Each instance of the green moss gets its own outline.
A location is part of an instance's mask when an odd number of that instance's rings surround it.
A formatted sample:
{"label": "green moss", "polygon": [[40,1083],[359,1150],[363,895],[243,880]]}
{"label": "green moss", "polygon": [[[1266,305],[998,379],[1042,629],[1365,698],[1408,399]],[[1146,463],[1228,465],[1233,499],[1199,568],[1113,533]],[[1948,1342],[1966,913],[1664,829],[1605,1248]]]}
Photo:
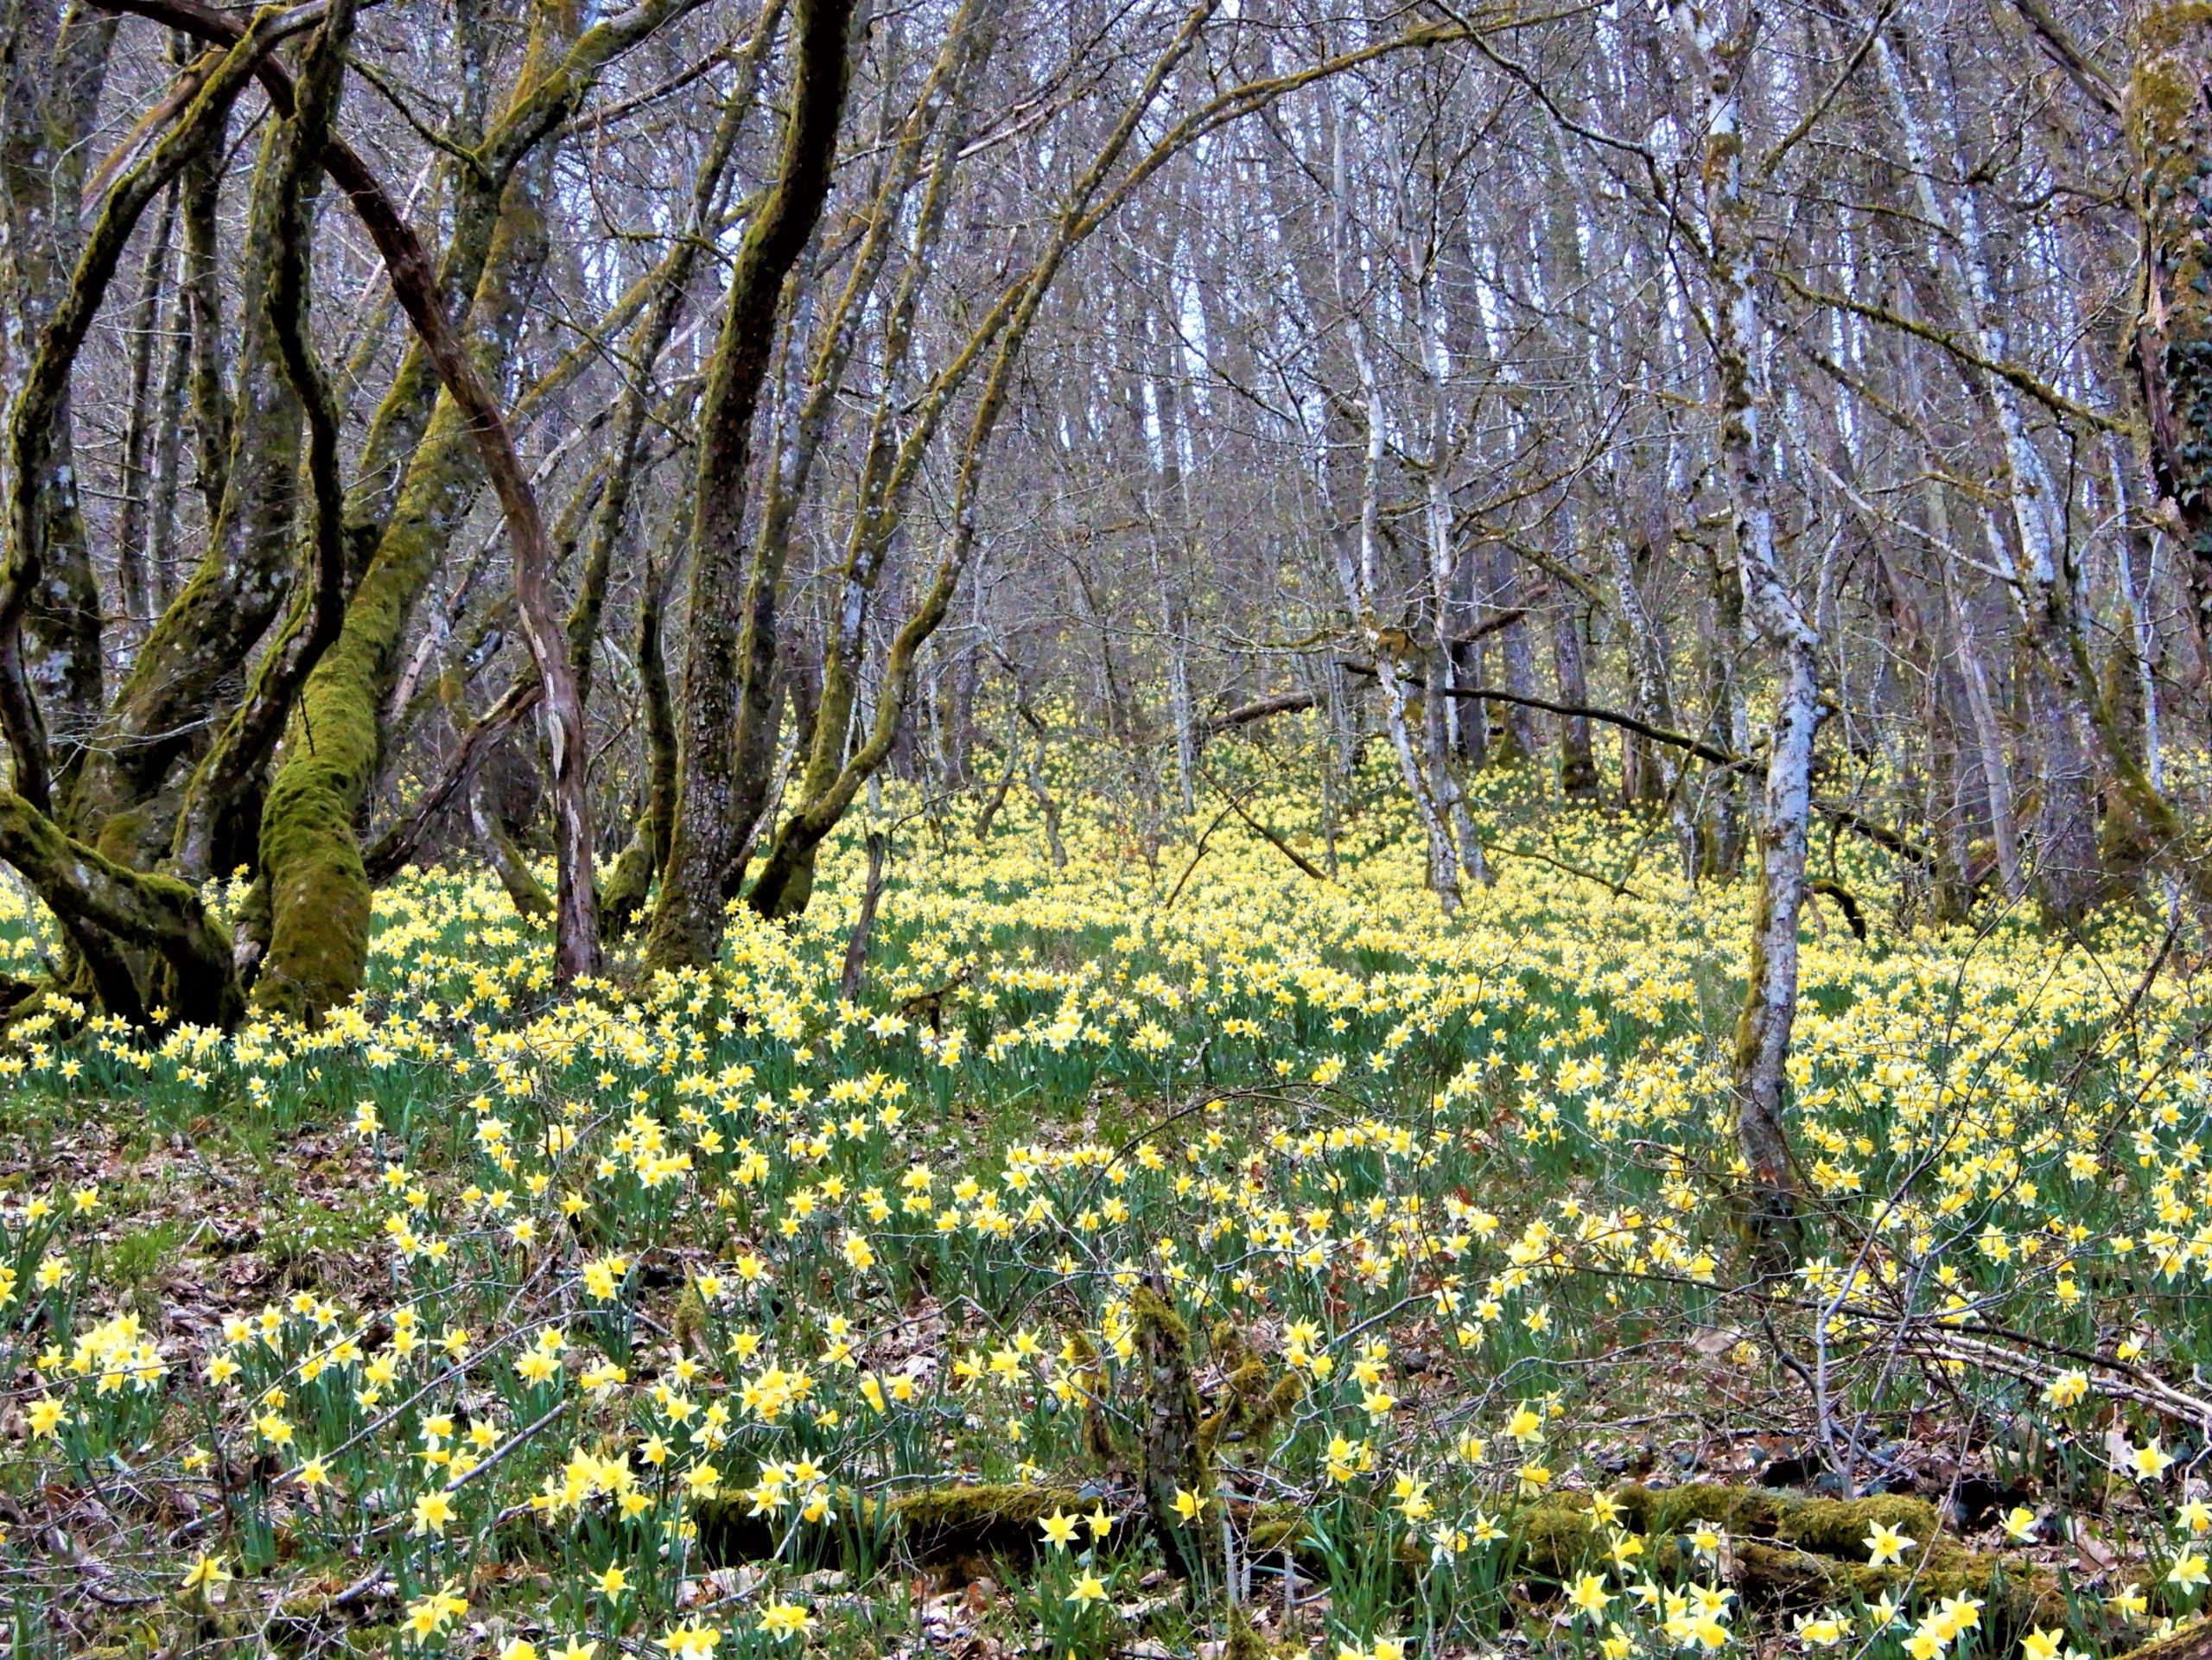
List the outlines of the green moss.
{"label": "green moss", "polygon": [[1075,1515],[1090,1508],[1075,1490],[1060,1486],[1006,1484],[931,1488],[893,1498],[889,1510],[908,1549],[923,1560],[964,1553],[1028,1555],[1042,1536],[1038,1523],[1056,1512]]}
{"label": "green moss", "polygon": [[143,986],[137,977],[144,965],[127,957],[124,947],[159,954],[173,970],[174,1004],[181,1018],[200,1024],[226,1025],[238,1014],[238,984],[226,942],[193,888],[168,876],[143,874],[116,862],[68,836],[19,796],[0,791],[0,856],[7,859],[63,921],[74,945],[88,954],[85,967],[108,1012],[135,1021],[143,1017]]}
{"label": "green moss", "polygon": [[1233,1364],[1217,1409],[1201,1421],[1198,1431],[1199,1454],[1211,1469],[1224,1441],[1232,1440],[1264,1446],[1277,1426],[1295,1407],[1304,1392],[1303,1380],[1296,1372],[1286,1371],[1280,1377],[1249,1349],[1234,1326],[1224,1321],[1214,1332],[1216,1352]]}
{"label": "green moss", "polygon": [[1224,1318],[1217,1321],[1211,1329],[1209,1338],[1214,1358],[1233,1373],[1255,1357],[1243,1333],[1233,1320]]}
{"label": "green moss", "polygon": [[264,810],[260,849],[271,887],[272,936],[254,1001],[264,1009],[310,1021],[350,1000],[362,983],[367,957],[370,891],[358,840],[357,820],[382,754],[378,713],[392,684],[411,608],[450,539],[449,520],[476,476],[463,423],[450,401],[442,400],[409,478],[401,506],[346,613],[339,637],[320,659],[303,689]]}
{"label": "green moss", "polygon": [[1247,1432],[1254,1402],[1267,1400],[1270,1384],[1270,1372],[1265,1363],[1255,1358],[1246,1361],[1231,1373],[1224,1385],[1224,1398],[1216,1410],[1201,1419],[1198,1428],[1198,1447],[1202,1460],[1210,1465],[1215,1460],[1221,1440],[1233,1432]]}
{"label": "green moss", "polygon": [[[358,821],[382,754],[379,713],[392,690],[413,606],[447,551],[482,477],[472,430],[455,403],[442,392],[407,469],[397,505],[349,605],[338,638],[320,658],[302,690],[264,809],[260,850],[270,884],[272,932],[255,1001],[263,1009],[311,1020],[351,999],[361,984],[367,957],[370,893],[359,852]],[[546,255],[545,231],[539,201],[545,156],[518,169],[505,190],[464,328],[483,375],[496,385],[518,334],[531,281]],[[365,540],[368,527],[354,524],[348,540]]]}
{"label": "green moss", "polygon": [[1200,1431],[1200,1409],[1189,1328],[1158,1287],[1140,1282],[1131,1295],[1133,1337],[1146,1372],[1146,1397],[1141,1443],[1141,1477],[1149,1513],[1172,1568],[1189,1568],[1183,1560],[1173,1502],[1179,1490],[1202,1495],[1211,1491],[1210,1466]]}
{"label": "green moss", "polygon": [[1192,1339],[1187,1324],[1160,1294],[1149,1286],[1140,1284],[1132,1292],[1131,1307],[1135,1336],[1140,1348],[1143,1347],[1148,1333],[1181,1356],[1186,1364],[1192,1356]]}
{"label": "green moss", "polygon": [[[1624,1487],[1612,1496],[1626,1530],[1662,1537],[1680,1535],[1703,1521],[1732,1536],[1740,1586],[1748,1600],[1769,1606],[1795,1607],[1858,1597],[1871,1601],[1891,1592],[1928,1600],[1950,1595],[1986,1598],[1985,1618],[1993,1630],[2013,1634],[2034,1625],[2063,1628],[2069,1616],[2064,1592],[2050,1576],[1997,1554],[1972,1552],[1942,1532],[1934,1506],[1921,1499],[1891,1494],[1854,1499],[1802,1498],[1759,1488],[1700,1484],[1674,1488]],[[1556,1582],[1582,1570],[1608,1541],[1611,1529],[1598,1522],[1586,1498],[1567,1494],[1522,1511],[1514,1523],[1525,1571]],[[1867,1536],[1877,1523],[1906,1534],[1917,1546],[1902,1564],[1869,1566]],[[1654,1558],[1655,1569],[1667,1561],[1663,1552]]]}
{"label": "green moss", "polygon": [[[359,773],[335,756],[299,753],[290,741],[264,805],[259,849],[270,889],[270,939],[254,1000],[260,1008],[306,1021],[348,1001],[359,989],[365,965],[372,896],[353,829]],[[334,654],[326,654],[302,700],[310,708],[321,707],[326,734],[347,728],[348,748],[358,748],[365,729],[373,745],[373,722],[364,702],[346,709],[334,687],[315,685]]]}
{"label": "green moss", "polygon": [[91,843],[105,856],[124,864],[142,863],[145,849],[148,813],[143,808],[117,811],[100,818]]}
{"label": "green moss", "polygon": [[[841,1512],[858,1516],[868,1528],[888,1531],[915,1561],[926,1566],[995,1558],[1023,1561],[1033,1555],[1043,1536],[1039,1523],[1056,1512],[1074,1516],[1092,1512],[1097,1504],[1071,1487],[1056,1485],[988,1484],[934,1487],[898,1496],[885,1505],[842,1491],[836,1504]],[[702,1562],[713,1567],[766,1559],[776,1553],[784,1532],[772,1517],[747,1515],[748,1505],[730,1499],[701,1504],[696,1514]]]}
{"label": "green moss", "polygon": [[619,856],[601,890],[597,900],[603,943],[610,944],[621,938],[645,905],[656,874],[655,862],[656,829],[650,814]]}
{"label": "green moss", "polygon": [[1744,1542],[1736,1548],[1739,1581],[1748,1600],[1764,1606],[1794,1607],[1856,1599],[1870,1603],[1891,1593],[1927,1603],[1948,1598],[1982,1599],[1982,1622],[2000,1651],[2024,1632],[2036,1627],[2066,1629],[2072,1615],[2064,1591],[2051,1576],[2031,1569],[2020,1570],[1999,1555],[1968,1551],[1945,1540],[1917,1562],[1878,1568],[1778,1545]]}
{"label": "green moss", "polygon": [[1271,1650],[1252,1621],[1247,1610],[1241,1605],[1231,1605],[1229,1615],[1224,1660],[1269,1660]]}
{"label": "green moss", "polygon": [[2165,54],[2188,42],[2189,37],[2198,30],[2212,27],[2212,4],[2204,0],[2184,0],[2180,3],[2145,7],[2138,27],[2138,54],[2142,58]]}
{"label": "green moss", "polygon": [[1244,1541],[1247,1555],[1255,1557],[1278,1553],[1287,1549],[1297,1555],[1302,1544],[1305,1528],[1303,1512],[1293,1506],[1273,1504],[1252,1508],[1244,1517],[1245,1531]]}
{"label": "green moss", "polygon": [[1923,1542],[1936,1539],[1941,1529],[1933,1507],[1923,1500],[1891,1494],[1850,1500],[1796,1498],[1772,1490],[1716,1484],[1695,1484],[1672,1488],[1624,1487],[1615,1496],[1633,1530],[1644,1533],[1680,1534],[1698,1522],[1709,1522],[1738,1536],[1771,1538],[1830,1555],[1865,1557],[1866,1536],[1876,1522]]}
{"label": "green moss", "polygon": [[683,1349],[706,1341],[708,1328],[707,1309],[696,1282],[687,1281],[675,1309],[671,1323],[672,1334],[677,1347]]}

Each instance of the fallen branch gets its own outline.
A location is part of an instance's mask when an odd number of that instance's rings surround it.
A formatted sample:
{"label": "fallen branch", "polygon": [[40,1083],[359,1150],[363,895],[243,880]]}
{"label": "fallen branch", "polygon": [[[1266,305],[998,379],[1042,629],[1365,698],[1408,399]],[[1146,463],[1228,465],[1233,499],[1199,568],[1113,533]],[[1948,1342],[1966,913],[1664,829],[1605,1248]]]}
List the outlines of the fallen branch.
{"label": "fallen branch", "polygon": [[1201,735],[1211,735],[1253,723],[1277,714],[1303,711],[1315,707],[1316,695],[1308,690],[1279,694],[1251,702],[1210,717],[1199,723]]}
{"label": "fallen branch", "polygon": [[[2190,1426],[2201,1434],[2212,1434],[2212,1401],[2179,1390],[2145,1371],[2099,1359],[2084,1359],[2078,1363],[2089,1377],[2092,1391],[2107,1398],[2136,1405],[2164,1418]],[[2050,1359],[2039,1361],[2005,1344],[1968,1335],[1949,1326],[1909,1330],[1901,1341],[1908,1352],[1981,1371],[1999,1372],[2041,1387],[2048,1386],[2056,1369]]]}
{"label": "fallen branch", "polygon": [[1223,785],[1211,773],[1201,769],[1208,784],[1220,793],[1227,803],[1228,810],[1294,863],[1300,871],[1313,880],[1326,882],[1329,879],[1325,873],[1291,847],[1281,836],[1254,817],[1244,809],[1240,799]]}
{"label": "fallen branch", "polygon": [[[1993,1641],[2005,1644],[2035,1627],[2065,1629],[2073,1622],[2066,1591],[2055,1576],[2020,1556],[1974,1550],[1943,1533],[1936,1507],[1923,1499],[1888,1494],[1856,1499],[1808,1498],[1757,1487],[1697,1483],[1668,1489],[1630,1485],[1609,1494],[1611,1517],[1600,1517],[1589,1494],[1559,1494],[1503,1517],[1509,1536],[1503,1571],[1560,1587],[1602,1561],[1620,1533],[1671,1541],[1707,1523],[1726,1536],[1724,1575],[1746,1603],[1776,1612],[1897,1596],[1903,1601],[1977,1597]],[[1141,1500],[1065,1482],[929,1487],[880,1501],[841,1491],[831,1507],[884,1543],[901,1548],[916,1564],[980,1572],[995,1559],[1020,1563],[1034,1557],[1044,1538],[1038,1523],[1056,1511],[1071,1516],[1106,1509],[1119,1536],[1141,1526]],[[1326,1571],[1303,1504],[1257,1502],[1227,1491],[1219,1496],[1241,1553],[1254,1558],[1286,1553],[1305,1572]],[[772,1558],[788,1542],[786,1526],[734,1499],[712,1499],[696,1511],[701,1565],[710,1568]],[[1866,1536],[1878,1522],[1916,1542],[1902,1562],[1876,1568],[1866,1562]],[[1701,1577],[1707,1570],[1686,1551],[1666,1549],[1644,1558],[1660,1579]],[[1429,1556],[1416,1539],[1402,1544],[1395,1566],[1409,1576],[1427,1570]],[[2195,1649],[2158,1660],[2201,1660]],[[827,1531],[845,1537],[842,1520]]]}
{"label": "fallen branch", "polygon": [[[1494,688],[1452,686],[1442,689],[1443,695],[1465,699],[1502,703],[1567,716],[1585,718],[1635,733],[1650,741],[1681,750],[1726,770],[1750,774],[1762,771],[1764,764],[1756,758],[1739,755],[1691,735],[1661,728],[1630,715],[1595,706],[1570,704]],[[1868,818],[1840,803],[1815,797],[1812,810],[1892,853],[1929,869],[1936,866],[1935,851],[1891,827]],[[1358,659],[1344,659],[1342,665],[1350,672],[1370,677],[1375,671],[1372,665]]]}

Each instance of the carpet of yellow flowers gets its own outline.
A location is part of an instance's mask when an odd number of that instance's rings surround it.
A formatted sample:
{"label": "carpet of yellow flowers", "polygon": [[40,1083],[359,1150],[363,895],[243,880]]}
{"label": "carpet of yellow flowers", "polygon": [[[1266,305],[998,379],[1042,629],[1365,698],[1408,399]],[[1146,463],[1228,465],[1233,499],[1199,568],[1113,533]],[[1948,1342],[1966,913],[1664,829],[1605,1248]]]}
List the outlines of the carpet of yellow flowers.
{"label": "carpet of yellow flowers", "polygon": [[[1402,816],[1370,805],[1318,881],[1235,819],[1144,855],[1104,812],[1067,825],[1065,868],[1015,805],[979,844],[969,824],[902,823],[859,996],[838,996],[864,861],[842,846],[804,919],[784,929],[738,911],[721,972],[550,995],[550,949],[487,876],[432,869],[381,894],[370,994],[322,1028],[126,1033],[48,1003],[0,1053],[0,1643],[10,1655],[383,1654],[573,1660],[833,1654],[1410,1657],[1536,1649],[1577,1656],[1797,1650],[1916,1660],[2120,1651],[2203,1609],[2212,1568],[2208,1434],[2203,1014],[2189,945],[2139,912],[2068,940],[2012,915],[1938,930],[1891,867],[1822,848],[1866,913],[1864,941],[1827,900],[1808,919],[1793,1122],[1808,1205],[1802,1251],[1783,1266],[1737,1235],[1726,1071],[1748,894],[1675,880],[1663,834],[1619,815],[1548,811],[1504,785],[1484,809],[1497,882],[1440,919]],[[1319,865],[1311,801],[1253,807]],[[20,967],[51,937],[19,902],[0,932]]]}

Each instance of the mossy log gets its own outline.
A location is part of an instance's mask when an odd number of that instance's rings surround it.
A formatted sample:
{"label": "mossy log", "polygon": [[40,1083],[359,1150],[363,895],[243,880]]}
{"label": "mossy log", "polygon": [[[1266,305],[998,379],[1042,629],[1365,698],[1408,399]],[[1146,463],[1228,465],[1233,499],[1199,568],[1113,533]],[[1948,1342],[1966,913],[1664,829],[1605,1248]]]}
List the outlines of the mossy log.
{"label": "mossy log", "polygon": [[2212,1618],[2197,1621],[2168,1635],[2135,1647],[2119,1657],[2117,1660],[2212,1660]]}
{"label": "mossy log", "polygon": [[[1660,1546],[1708,1523],[1729,1536],[1729,1583],[1751,1607],[1777,1613],[1896,1596],[1909,1602],[1966,1596],[1984,1600],[1984,1628],[2006,1644],[2032,1628],[2066,1629],[2072,1617],[2066,1592],[2051,1574],[2001,1553],[1974,1551],[1942,1532],[1936,1509],[1924,1500],[1892,1495],[1849,1500],[1801,1498],[1758,1488],[1701,1483],[1664,1490],[1630,1485],[1611,1493],[1618,1521],[1599,1521],[1587,1494],[1562,1494],[1537,1502],[1510,1518],[1513,1574],[1542,1586],[1561,1584],[1604,1561],[1615,1531],[1646,1536],[1648,1571],[1662,1580],[1710,1576],[1684,1541],[1671,1551]],[[1056,1511],[1076,1517],[1105,1507],[1115,1517],[1116,1542],[1125,1542],[1147,1528],[1141,1498],[1130,1494],[1116,1504],[1059,1484],[1005,1484],[934,1487],[838,1509],[882,1531],[917,1564],[980,1571],[994,1561],[1027,1561],[1043,1540],[1039,1523]],[[783,1540],[782,1525],[773,1517],[748,1516],[741,1503],[715,1500],[697,1511],[702,1559],[709,1568],[772,1556]],[[1327,1564],[1307,1542],[1306,1511],[1290,1504],[1258,1504],[1230,1498],[1230,1511],[1253,1559],[1289,1551],[1309,1576],[1324,1577]],[[1902,1564],[1870,1567],[1866,1536],[1878,1523],[1916,1542]],[[2212,1660],[2212,1623],[2185,1632],[2196,1646],[2145,1645],[2141,1660]],[[1408,1581],[1427,1567],[1426,1553],[1412,1541],[1402,1548],[1402,1567]]]}
{"label": "mossy log", "polygon": [[[1620,1530],[1655,1538],[1679,1536],[1700,1522],[1715,1524],[1732,1539],[1733,1586],[1752,1606],[1784,1610],[1858,1599],[1871,1602],[1887,1593],[1925,1599],[1967,1595],[1986,1599],[1985,1619],[1994,1631],[2013,1635],[2036,1625],[2063,1628],[2070,1617],[2065,1593],[2050,1574],[2000,1554],[1973,1551],[1942,1532],[1936,1511],[1925,1500],[1892,1495],[1853,1499],[1804,1498],[1765,1489],[1695,1483],[1675,1488],[1624,1487],[1611,1496],[1621,1510]],[[1525,1574],[1556,1581],[1581,1570],[1607,1545],[1612,1530],[1597,1521],[1586,1498],[1564,1494],[1533,1507],[1517,1519]],[[1867,1536],[1876,1523],[1897,1530],[1916,1542],[1903,1563],[1876,1568],[1867,1564]],[[1664,1575],[1671,1565],[1660,1555],[1653,1570]]]}
{"label": "mossy log", "polygon": [[[1001,1559],[1020,1563],[1032,1557],[1044,1539],[1039,1523],[1057,1512],[1071,1517],[1088,1516],[1102,1507],[1099,1497],[1049,1483],[931,1486],[884,1501],[863,1500],[855,1506],[849,1494],[836,1506],[842,1515],[857,1517],[861,1530],[887,1535],[887,1542],[924,1566],[977,1566]],[[749,1515],[748,1506],[736,1500],[714,1500],[700,1506],[696,1517],[702,1561],[709,1568],[766,1559],[776,1553],[788,1524],[778,1517]],[[1134,1522],[1126,1511],[1115,1517],[1116,1536],[1126,1543]]]}

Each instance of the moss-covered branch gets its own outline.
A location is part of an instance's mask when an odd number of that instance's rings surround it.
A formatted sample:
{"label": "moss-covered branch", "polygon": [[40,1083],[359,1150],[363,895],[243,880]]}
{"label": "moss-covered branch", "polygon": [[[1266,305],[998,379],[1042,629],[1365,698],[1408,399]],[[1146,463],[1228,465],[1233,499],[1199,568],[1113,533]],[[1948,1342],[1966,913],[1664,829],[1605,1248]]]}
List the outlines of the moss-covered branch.
{"label": "moss-covered branch", "polygon": [[[50,909],[73,931],[86,925],[159,956],[172,972],[174,1003],[181,1018],[198,1023],[226,1026],[240,1013],[241,999],[227,942],[192,887],[168,876],[142,874],[114,862],[64,832],[19,792],[0,791],[0,857],[17,869]],[[123,988],[102,989],[112,1008],[126,995]]]}
{"label": "moss-covered branch", "polygon": [[[1974,1551],[1942,1532],[1935,1506],[1919,1498],[1887,1495],[1852,1500],[1803,1498],[1753,1487],[1700,1483],[1667,1489],[1630,1485],[1603,1497],[1611,1511],[1602,1514],[1589,1494],[1558,1494],[1507,1514],[1498,1573],[1557,1587],[1609,1560],[1616,1535],[1639,1535],[1652,1542],[1640,1564],[1662,1582],[1713,1576],[1716,1568],[1691,1551],[1684,1535],[1709,1523],[1727,1539],[1719,1573],[1749,1605],[1774,1613],[1896,1597],[1904,1604],[1964,1596],[1983,1600],[1985,1625],[2000,1648],[2032,1628],[2066,1629],[2075,1619],[2064,1587],[2049,1571],[2000,1553]],[[924,1566],[957,1565],[978,1573],[995,1560],[1023,1564],[1039,1551],[1045,1517],[1106,1510],[1119,1531],[1142,1526],[1141,1498],[1050,1482],[931,1487],[878,1502],[842,1491],[834,1507]],[[1226,1496],[1224,1500],[1244,1553],[1255,1558],[1287,1552],[1318,1576],[1327,1568],[1302,1507]],[[698,1511],[700,1550],[709,1567],[770,1558],[785,1543],[785,1528],[733,1500],[711,1501]],[[1902,1561],[1872,1567],[1866,1538],[1878,1523],[1915,1542]],[[1429,1566],[1426,1548],[1411,1540],[1404,1547],[1400,1568],[1409,1581]],[[2158,1653],[2155,1660],[2198,1660],[2202,1650]]]}

